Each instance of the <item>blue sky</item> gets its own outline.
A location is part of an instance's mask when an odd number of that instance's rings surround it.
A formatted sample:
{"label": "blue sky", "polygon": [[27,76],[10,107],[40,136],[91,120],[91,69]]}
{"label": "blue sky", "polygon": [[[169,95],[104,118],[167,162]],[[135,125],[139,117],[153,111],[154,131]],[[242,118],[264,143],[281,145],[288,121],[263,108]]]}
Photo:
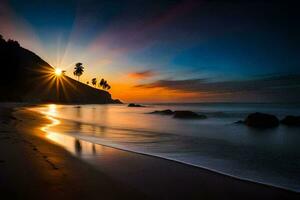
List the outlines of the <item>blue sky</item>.
{"label": "blue sky", "polygon": [[[53,66],[63,68],[71,77],[73,64],[78,61],[84,62],[87,73],[83,76],[83,80],[88,80],[95,76],[103,76],[111,80],[113,88],[129,88],[133,91],[136,85],[156,83],[165,80],[179,81],[183,80],[204,79],[209,82],[255,80],[259,77],[281,76],[286,77],[300,73],[298,54],[299,54],[298,40],[295,33],[299,32],[296,22],[296,18],[291,17],[290,9],[291,5],[267,1],[195,1],[191,0],[181,1],[98,1],[94,0],[80,1],[44,1],[30,0],[26,1],[13,0],[3,1],[2,6],[8,12],[4,15],[6,23],[16,27],[10,31],[6,27],[0,29],[4,37],[10,37],[19,40],[21,44],[37,53]],[[175,99],[162,97],[162,101],[188,101],[192,96],[182,89],[160,85],[156,87],[174,91]],[[193,101],[211,100],[222,101],[222,94],[215,99],[204,98],[202,93],[208,91],[198,91],[199,95],[192,94]],[[113,90],[118,97],[126,99],[126,95],[135,96],[116,89]],[[136,99],[132,96],[129,100],[152,100],[143,98],[136,94]],[[143,77],[143,71],[152,71]],[[175,97],[181,92],[180,99]],[[274,101],[281,100],[274,97]],[[124,76],[128,74],[134,76]]]}

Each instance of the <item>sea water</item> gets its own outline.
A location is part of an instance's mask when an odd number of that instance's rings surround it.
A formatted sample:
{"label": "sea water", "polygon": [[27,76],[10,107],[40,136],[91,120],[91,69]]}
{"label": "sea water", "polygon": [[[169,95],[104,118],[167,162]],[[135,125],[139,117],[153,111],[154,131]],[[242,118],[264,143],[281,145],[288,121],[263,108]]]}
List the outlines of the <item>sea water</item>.
{"label": "sea water", "polygon": [[[274,114],[280,119],[287,115],[300,115],[300,105],[275,104],[217,103],[199,103],[197,104],[149,104],[144,107],[127,107],[127,105],[47,105],[31,108],[60,122],[55,125],[49,126],[44,130],[69,135],[87,141],[136,152],[143,153],[182,162],[187,164],[201,167],[239,178],[272,185],[300,192],[300,128],[281,125],[275,128],[266,129],[262,130],[248,127],[242,124],[233,123],[244,118],[250,113],[259,112]],[[153,111],[166,109],[177,110],[188,110],[205,115],[209,118],[191,120],[175,119],[171,116],[164,115],[148,114]]]}

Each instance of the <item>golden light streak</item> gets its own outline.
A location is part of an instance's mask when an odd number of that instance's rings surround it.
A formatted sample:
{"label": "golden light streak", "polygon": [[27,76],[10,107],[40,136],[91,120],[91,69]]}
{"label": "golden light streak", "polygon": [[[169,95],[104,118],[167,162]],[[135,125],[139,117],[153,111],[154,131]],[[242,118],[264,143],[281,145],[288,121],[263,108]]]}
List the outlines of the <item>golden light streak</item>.
{"label": "golden light streak", "polygon": [[43,131],[43,132],[48,133],[48,129],[52,127],[60,124],[60,120],[56,119],[53,117],[51,116],[53,116],[57,113],[56,108],[57,110],[57,106],[55,104],[52,104],[48,105],[48,110],[44,112],[41,112],[46,115],[47,119],[48,119],[52,122],[48,124],[47,124],[39,129]]}
{"label": "golden light streak", "polygon": [[47,119],[48,119],[52,122],[49,124],[44,125],[46,126],[41,127],[41,130],[44,132],[48,133],[48,129],[55,126],[60,124],[60,121],[56,119],[55,118],[48,115],[47,114]]}
{"label": "golden light streak", "polygon": [[66,101],[69,100],[69,94],[67,93],[74,93],[78,90],[78,86],[77,88],[74,80],[74,82],[69,78],[65,75],[64,71],[60,68],[52,68],[48,66],[40,66],[38,70],[36,69],[32,69],[33,73],[39,73],[39,76],[35,78],[37,79],[35,81],[39,83],[35,89],[35,90],[40,91],[43,93],[43,91],[48,92],[50,92],[51,98],[54,99]]}
{"label": "golden light streak", "polygon": [[62,70],[60,68],[56,68],[54,72],[56,76],[61,76],[62,74]]}
{"label": "golden light streak", "polygon": [[[61,121],[53,117],[57,112],[57,105],[53,104],[49,104],[47,110],[42,112],[50,122],[44,125],[39,129],[45,133],[45,138],[54,142],[63,147],[67,150],[76,155],[81,155],[81,151],[83,151],[85,155],[86,154],[95,155],[100,152],[102,147],[97,146],[94,144],[89,142],[81,141],[75,138],[76,137],[69,136],[59,132],[52,131],[51,128],[52,128],[62,123],[61,122]],[[80,147],[80,149],[78,149],[78,148],[78,143]],[[100,150],[97,149],[100,148]]]}

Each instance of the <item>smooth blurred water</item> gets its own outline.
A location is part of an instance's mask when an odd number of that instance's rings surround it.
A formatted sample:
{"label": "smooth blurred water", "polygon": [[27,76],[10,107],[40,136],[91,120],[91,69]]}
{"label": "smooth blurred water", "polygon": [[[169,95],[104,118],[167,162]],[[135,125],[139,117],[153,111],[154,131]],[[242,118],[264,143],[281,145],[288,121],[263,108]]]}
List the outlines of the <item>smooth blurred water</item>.
{"label": "smooth blurred water", "polygon": [[[282,125],[276,128],[260,130],[247,127],[241,124],[233,124],[238,120],[243,119],[250,113],[258,111],[273,114],[281,118],[287,115],[300,115],[300,105],[268,104],[251,104],[205,103],[201,104],[151,104],[141,108],[130,108],[125,105],[83,105],[79,106],[69,105],[50,105],[32,108],[61,122],[48,128],[44,131],[70,135],[83,140],[119,148],[175,160],[209,169],[241,178],[274,185],[300,192],[300,128],[287,127]],[[207,115],[209,119],[193,120],[185,120],[175,119],[170,116],[149,114],[151,111],[164,109],[181,110],[188,110]]]}

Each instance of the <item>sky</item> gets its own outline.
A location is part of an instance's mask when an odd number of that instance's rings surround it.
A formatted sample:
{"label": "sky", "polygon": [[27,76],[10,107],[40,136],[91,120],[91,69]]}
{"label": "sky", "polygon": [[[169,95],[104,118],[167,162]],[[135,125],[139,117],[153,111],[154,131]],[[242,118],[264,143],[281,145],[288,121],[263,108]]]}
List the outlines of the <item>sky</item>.
{"label": "sky", "polygon": [[300,102],[299,31],[298,18],[295,7],[286,1],[246,1],[232,0],[228,1],[214,0],[209,1],[193,0],[171,0],[167,1],[149,0],[116,1],[82,0],[73,1],[53,0],[0,0],[0,32],[6,39],[11,38],[19,41],[22,46],[33,51],[54,67],[66,70],[67,75],[74,78],[73,73],[74,64],[81,61],[85,67],[85,72],[80,79],[84,83],[94,78],[106,78],[112,87],[110,91],[113,97],[128,102],[267,102]]}

